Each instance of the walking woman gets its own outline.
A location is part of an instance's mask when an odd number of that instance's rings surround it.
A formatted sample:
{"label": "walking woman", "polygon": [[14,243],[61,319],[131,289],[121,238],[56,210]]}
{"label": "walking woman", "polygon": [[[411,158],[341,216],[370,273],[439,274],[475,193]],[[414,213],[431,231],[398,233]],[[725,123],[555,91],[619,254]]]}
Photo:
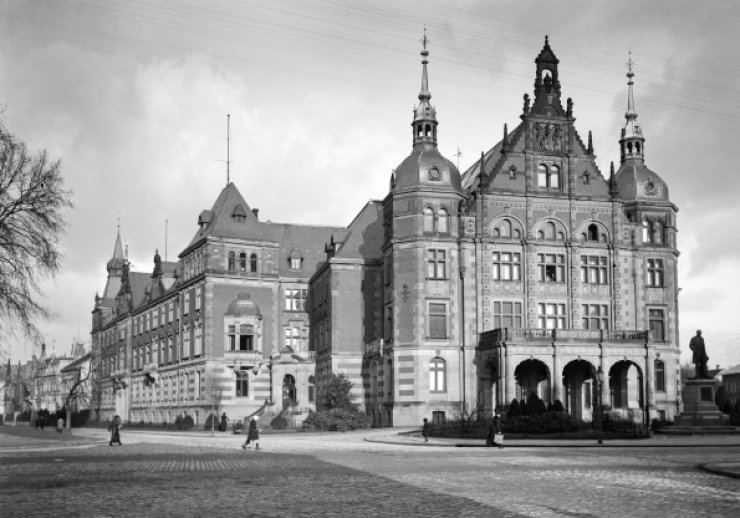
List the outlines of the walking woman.
{"label": "walking woman", "polygon": [[113,446],[113,443],[117,443],[118,445],[122,445],[120,438],[120,429],[122,428],[122,424],[119,416],[117,414],[113,421],[108,428],[111,433],[109,444],[111,446]]}
{"label": "walking woman", "polygon": [[248,433],[247,438],[245,442],[242,447],[245,450],[250,448],[250,445],[253,441],[255,444],[255,451],[260,450],[259,443],[259,432],[257,426],[258,416],[253,416],[250,421]]}

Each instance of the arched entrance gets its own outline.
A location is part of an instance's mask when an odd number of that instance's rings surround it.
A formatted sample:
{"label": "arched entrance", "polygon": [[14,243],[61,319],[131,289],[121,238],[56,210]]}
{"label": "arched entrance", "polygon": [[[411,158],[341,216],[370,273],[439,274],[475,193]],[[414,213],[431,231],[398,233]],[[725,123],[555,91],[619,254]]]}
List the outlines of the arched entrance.
{"label": "arched entrance", "polygon": [[609,370],[610,403],[612,408],[635,409],[642,409],[644,406],[644,380],[643,373],[639,366],[633,362],[628,360],[622,360],[615,363]]}
{"label": "arched entrance", "polygon": [[551,403],[551,381],[550,370],[546,364],[540,360],[534,359],[529,359],[520,363],[515,369],[514,374],[517,384],[517,398],[526,402],[531,393],[533,392],[546,403]]}
{"label": "arched entrance", "polygon": [[284,376],[282,390],[282,405],[283,409],[286,409],[295,406],[297,402],[297,395],[296,391],[295,378],[290,374]]}
{"label": "arched entrance", "polygon": [[586,360],[579,359],[570,362],[563,368],[563,385],[565,393],[565,401],[563,401],[566,411],[575,418],[579,420],[590,420],[593,406],[595,370],[594,366]]}

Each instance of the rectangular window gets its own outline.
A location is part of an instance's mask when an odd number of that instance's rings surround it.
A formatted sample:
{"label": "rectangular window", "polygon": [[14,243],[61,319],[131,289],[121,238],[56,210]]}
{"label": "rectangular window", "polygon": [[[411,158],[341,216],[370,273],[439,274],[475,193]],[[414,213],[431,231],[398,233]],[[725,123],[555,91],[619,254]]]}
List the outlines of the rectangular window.
{"label": "rectangular window", "polygon": [[608,284],[607,269],[607,258],[604,256],[581,256],[581,270],[580,275],[582,283],[591,284]]}
{"label": "rectangular window", "polygon": [[547,329],[564,329],[566,320],[565,315],[565,304],[557,303],[538,303],[538,315],[540,328]]}
{"label": "rectangular window", "polygon": [[190,301],[190,292],[189,290],[184,293],[183,308],[183,314],[186,315],[189,313]]}
{"label": "rectangular window", "polygon": [[309,385],[308,388],[308,399],[309,403],[315,403],[315,388],[317,388],[313,385]]}
{"label": "rectangular window", "polygon": [[200,325],[197,325],[194,329],[195,333],[194,338],[194,356],[196,357],[201,355],[202,349],[202,329]]}
{"label": "rectangular window", "polygon": [[538,254],[538,279],[540,282],[553,283],[565,283],[565,258],[564,254]]}
{"label": "rectangular window", "polygon": [[190,330],[187,326],[183,329],[182,344],[182,358],[186,359],[190,357]]}
{"label": "rectangular window", "polygon": [[195,310],[198,311],[201,309],[201,287],[197,287],[195,293]]}
{"label": "rectangular window", "polygon": [[249,397],[249,376],[248,371],[244,370],[240,370],[237,374],[236,383],[236,397]]}
{"label": "rectangular window", "polygon": [[661,309],[649,309],[649,328],[651,337],[655,341],[665,341],[665,326],[664,311]]}
{"label": "rectangular window", "polygon": [[174,301],[169,303],[168,310],[168,322],[172,324],[174,317]]}
{"label": "rectangular window", "polygon": [[522,328],[522,302],[494,302],[494,329],[499,328]]}
{"label": "rectangular window", "polygon": [[519,281],[521,278],[521,253],[498,252],[492,253],[492,279],[498,281]]}
{"label": "rectangular window", "polygon": [[285,309],[288,311],[305,311],[307,296],[307,289],[289,288],[285,288]]}
{"label": "rectangular window", "polygon": [[648,274],[647,285],[650,287],[664,287],[664,278],[663,259],[647,259],[648,269]]}
{"label": "rectangular window", "polygon": [[654,363],[655,389],[656,392],[665,392],[665,374],[664,363],[660,360],[655,360]]}
{"label": "rectangular window", "polygon": [[235,351],[236,349],[236,326],[234,325],[229,325],[228,328],[228,332],[229,350],[231,351]]}
{"label": "rectangular window", "polygon": [[447,320],[446,303],[440,303],[430,302],[428,306],[429,310],[429,338],[447,338]]}
{"label": "rectangular window", "polygon": [[446,390],[445,370],[446,366],[444,361],[440,358],[433,358],[429,366],[430,384],[429,386],[430,392],[445,392]]}
{"label": "rectangular window", "polygon": [[608,305],[591,304],[589,305],[582,305],[582,329],[609,329]]}
{"label": "rectangular window", "polygon": [[446,262],[446,251],[439,249],[428,249],[427,278],[434,279],[447,279]]}
{"label": "rectangular window", "polygon": [[170,362],[174,362],[176,361],[173,337],[169,336],[167,340],[168,346],[168,350],[169,360]]}

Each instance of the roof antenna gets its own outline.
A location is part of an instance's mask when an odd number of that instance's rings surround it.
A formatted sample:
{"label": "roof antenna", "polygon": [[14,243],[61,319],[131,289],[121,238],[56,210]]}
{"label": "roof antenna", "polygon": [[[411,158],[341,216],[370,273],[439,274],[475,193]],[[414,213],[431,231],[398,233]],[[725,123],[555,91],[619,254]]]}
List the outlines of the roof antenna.
{"label": "roof antenna", "polygon": [[453,156],[455,156],[457,159],[457,167],[459,171],[460,161],[460,157],[462,157],[464,155],[458,146],[457,151]]}
{"label": "roof antenna", "polygon": [[227,186],[230,182],[230,114],[227,114],[227,157],[226,161],[227,169]]}
{"label": "roof antenna", "polygon": [[168,219],[165,219],[165,263],[167,260],[167,247],[168,229]]}

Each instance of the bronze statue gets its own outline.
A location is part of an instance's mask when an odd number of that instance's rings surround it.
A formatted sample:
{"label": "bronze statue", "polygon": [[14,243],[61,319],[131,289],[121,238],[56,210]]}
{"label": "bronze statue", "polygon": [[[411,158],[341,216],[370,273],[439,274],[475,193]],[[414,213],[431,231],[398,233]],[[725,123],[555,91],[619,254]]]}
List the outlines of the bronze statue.
{"label": "bronze statue", "polygon": [[701,335],[701,330],[697,330],[696,334],[690,341],[689,346],[693,353],[692,361],[695,366],[695,379],[710,378],[707,368],[707,363],[709,358],[706,353],[704,340]]}

